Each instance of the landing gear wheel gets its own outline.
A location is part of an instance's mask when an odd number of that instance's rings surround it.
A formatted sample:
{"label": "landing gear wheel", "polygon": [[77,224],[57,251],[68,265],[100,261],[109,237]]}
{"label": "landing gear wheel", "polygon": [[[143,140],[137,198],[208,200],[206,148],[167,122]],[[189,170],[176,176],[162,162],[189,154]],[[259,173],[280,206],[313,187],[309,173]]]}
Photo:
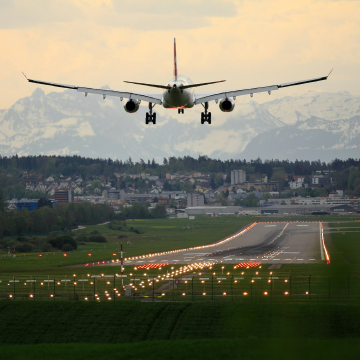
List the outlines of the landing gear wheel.
{"label": "landing gear wheel", "polygon": [[201,124],[205,124],[203,123],[208,122],[208,124],[211,124],[211,112],[208,113],[207,111],[209,106],[207,101],[206,103],[205,101],[205,105],[202,104],[205,110],[205,112],[202,112],[201,115]]}
{"label": "landing gear wheel", "polygon": [[146,116],[145,123],[148,124],[152,122],[154,124],[156,124],[156,113],[152,113],[152,110],[155,105],[153,105],[150,101],[149,106],[149,112],[146,112]]}

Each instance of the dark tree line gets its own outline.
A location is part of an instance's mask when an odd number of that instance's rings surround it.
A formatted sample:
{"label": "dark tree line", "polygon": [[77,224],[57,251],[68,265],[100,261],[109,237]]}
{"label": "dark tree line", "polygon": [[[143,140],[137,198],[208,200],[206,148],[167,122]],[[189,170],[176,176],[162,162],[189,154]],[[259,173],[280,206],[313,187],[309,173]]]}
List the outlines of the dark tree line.
{"label": "dark tree line", "polygon": [[76,175],[85,176],[110,176],[114,172],[122,172],[133,173],[145,171],[164,177],[166,172],[175,172],[194,171],[214,173],[222,172],[227,173],[234,169],[247,168],[252,172],[267,174],[270,179],[274,168],[282,168],[288,173],[296,175],[308,175],[315,171],[321,170],[338,171],[346,168],[360,166],[360,159],[354,159],[342,160],[336,159],[328,164],[320,161],[309,161],[297,160],[293,162],[288,160],[267,160],[263,161],[259,158],[255,160],[246,161],[248,160],[234,159],[226,160],[212,159],[206,156],[200,156],[196,158],[189,156],[164,158],[163,164],[158,164],[154,159],[145,161],[141,158],[138,162],[134,162],[130,157],[127,161],[109,159],[91,158],[87,158],[76,155],[70,156],[48,156],[44,155],[19,157],[17,155],[10,157],[0,156],[0,168],[4,171],[24,171],[33,172],[45,175],[60,174],[66,176]]}

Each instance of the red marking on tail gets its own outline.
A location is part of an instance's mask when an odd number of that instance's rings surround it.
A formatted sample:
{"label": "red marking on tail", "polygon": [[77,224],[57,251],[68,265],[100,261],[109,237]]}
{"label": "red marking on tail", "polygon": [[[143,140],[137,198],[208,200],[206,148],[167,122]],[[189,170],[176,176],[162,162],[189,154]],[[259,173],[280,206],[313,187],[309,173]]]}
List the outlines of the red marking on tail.
{"label": "red marking on tail", "polygon": [[177,72],[177,63],[176,48],[176,40],[174,37],[174,75],[175,81],[177,81],[177,77],[178,73]]}

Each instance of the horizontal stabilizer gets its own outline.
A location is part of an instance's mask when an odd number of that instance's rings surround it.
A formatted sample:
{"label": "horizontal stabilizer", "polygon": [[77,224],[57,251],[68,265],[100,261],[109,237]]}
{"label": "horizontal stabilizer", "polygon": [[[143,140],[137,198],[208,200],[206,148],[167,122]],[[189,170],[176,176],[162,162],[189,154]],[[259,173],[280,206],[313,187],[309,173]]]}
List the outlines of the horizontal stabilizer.
{"label": "horizontal stabilizer", "polygon": [[227,80],[222,80],[220,81],[210,82],[206,83],[202,83],[189,85],[181,86],[182,89],[184,89],[196,87],[208,85],[218,83],[224,82]]}
{"label": "horizontal stabilizer", "polygon": [[[170,86],[162,85],[151,84],[134,82],[126,81],[123,82],[127,83],[146,86],[170,90],[171,88]],[[218,81],[212,82],[195,84],[187,85],[182,85],[178,86],[182,89],[185,89],[202,86],[207,85],[223,82],[227,80],[221,80],[223,81]]]}
{"label": "horizontal stabilizer", "polygon": [[172,89],[169,86],[161,85],[152,84],[142,83],[133,82],[127,81],[125,81],[123,82],[133,84],[147,86],[152,87],[164,89]]}

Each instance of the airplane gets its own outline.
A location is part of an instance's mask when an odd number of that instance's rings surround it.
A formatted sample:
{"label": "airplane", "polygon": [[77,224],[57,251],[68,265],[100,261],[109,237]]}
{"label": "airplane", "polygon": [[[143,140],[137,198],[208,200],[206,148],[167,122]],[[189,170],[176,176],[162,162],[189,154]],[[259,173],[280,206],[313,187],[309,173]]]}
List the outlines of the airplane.
{"label": "airplane", "polygon": [[109,90],[61,84],[30,79],[23,73],[28,82],[76,90],[85,93],[85,98],[89,93],[102,95],[104,100],[108,96],[112,96],[119,97],[122,102],[124,98],[124,110],[129,113],[134,113],[138,111],[141,101],[148,102],[149,112],[146,113],[145,124],[151,123],[156,124],[156,113],[152,111],[156,104],[161,105],[165,108],[170,109],[178,109],[178,114],[184,114],[184,109],[189,109],[200,103],[204,108],[204,112],[201,113],[201,124],[207,123],[211,125],[211,112],[208,112],[210,100],[219,103],[220,110],[224,112],[230,112],[234,110],[236,97],[249,94],[252,98],[254,93],[266,92],[270,95],[272,91],[292,86],[320,81],[327,80],[332,71],[326,76],[312,79],[261,87],[206,93],[194,93],[193,89],[197,87],[224,82],[225,80],[194,84],[187,76],[182,75],[178,75],[177,67],[176,44],[176,40],[174,37],[174,76],[166,85],[162,85],[125,81],[123,82],[127,83],[162,89],[165,91],[162,94],[158,93],[145,93],[126,91]]}

